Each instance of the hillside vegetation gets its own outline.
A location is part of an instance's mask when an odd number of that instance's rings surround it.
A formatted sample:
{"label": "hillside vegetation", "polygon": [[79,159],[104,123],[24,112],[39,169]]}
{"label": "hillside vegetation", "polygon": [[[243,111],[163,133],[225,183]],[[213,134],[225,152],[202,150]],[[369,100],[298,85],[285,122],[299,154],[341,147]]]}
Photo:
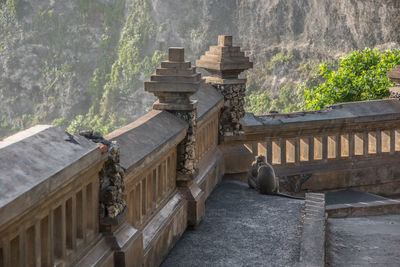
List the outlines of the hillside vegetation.
{"label": "hillside vegetation", "polygon": [[319,65],[309,66],[303,66],[311,69],[307,72],[311,75],[304,82],[291,86],[287,85],[281,88],[278,96],[274,97],[266,91],[260,91],[253,87],[250,79],[247,89],[248,93],[246,99],[247,110],[256,114],[263,114],[273,111],[278,111],[286,113],[303,110],[318,110],[328,105],[347,102],[373,100],[387,98],[389,95],[389,87],[395,86],[387,77],[387,72],[397,65],[400,65],[400,49],[394,50],[380,51],[377,49],[366,48],[362,51],[357,50],[352,52],[348,55],[335,60],[324,62]]}
{"label": "hillside vegetation", "polygon": [[[248,83],[247,110],[261,114],[273,110],[287,112],[307,108],[318,108],[331,102],[322,97],[321,102],[309,104],[302,100],[314,92],[333,92],[328,85],[333,73],[340,73],[340,57],[367,47],[376,47],[381,51],[398,49],[400,42],[400,2],[396,0],[381,1],[371,0],[360,1],[262,0],[219,0],[65,0],[61,1],[39,0],[2,0],[0,4],[0,138],[39,123],[44,124],[54,123],[72,132],[84,128],[91,128],[106,133],[138,118],[150,109],[155,97],[143,91],[143,83],[165,57],[168,46],[184,46],[186,58],[193,62],[211,46],[216,43],[219,34],[233,34],[235,44],[240,44],[254,63],[254,69],[247,72]],[[326,64],[325,74],[321,76],[320,63]],[[325,79],[327,83],[324,89],[316,89]]]}

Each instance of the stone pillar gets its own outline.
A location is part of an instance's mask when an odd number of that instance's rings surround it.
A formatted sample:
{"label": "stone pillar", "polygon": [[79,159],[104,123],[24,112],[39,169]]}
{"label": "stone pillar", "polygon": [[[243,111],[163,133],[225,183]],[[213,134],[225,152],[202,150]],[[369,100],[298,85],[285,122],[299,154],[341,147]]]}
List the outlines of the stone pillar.
{"label": "stone pillar", "polygon": [[190,62],[184,62],[184,48],[169,48],[169,56],[168,61],[161,62],[161,68],[156,69],[156,73],[151,76],[150,80],[145,82],[145,90],[154,94],[158,99],[153,105],[153,109],[167,111],[173,114],[177,117],[187,122],[189,126],[187,134],[184,140],[178,145],[177,162],[177,177],[176,177],[178,189],[183,193],[189,202],[188,209],[188,222],[190,226],[195,226],[200,222],[204,215],[205,210],[204,205],[205,200],[204,193],[194,181],[198,171],[196,157],[196,142],[197,120],[197,101],[191,100],[190,96],[196,92],[204,81],[201,77],[201,74],[196,72],[196,68],[192,67]]}
{"label": "stone pillar", "polygon": [[232,45],[232,36],[226,36],[222,35],[218,37],[218,46],[211,46],[209,50],[196,61],[197,67],[201,67],[211,74],[205,78],[207,84],[208,83],[215,87],[224,97],[224,107],[220,116],[219,131],[221,137],[228,136],[233,136],[242,134],[241,124],[239,123],[240,119],[244,117],[245,113],[244,108],[244,101],[246,85],[246,79],[239,79],[238,77],[240,73],[252,67],[253,63],[249,61],[249,57],[245,57],[245,53],[240,51],[240,47]]}
{"label": "stone pillar", "polygon": [[387,76],[391,81],[395,83],[395,87],[393,87],[389,88],[390,94],[390,98],[396,98],[400,100],[400,65],[397,66],[388,72]]}

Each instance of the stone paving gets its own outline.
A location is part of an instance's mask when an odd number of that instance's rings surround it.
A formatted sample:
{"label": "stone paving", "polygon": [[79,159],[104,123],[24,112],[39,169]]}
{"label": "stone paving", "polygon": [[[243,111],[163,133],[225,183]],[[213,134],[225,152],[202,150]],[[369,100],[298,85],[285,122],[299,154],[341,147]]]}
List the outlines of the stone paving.
{"label": "stone paving", "polygon": [[347,204],[347,203],[368,202],[383,200],[387,200],[387,198],[383,197],[373,194],[365,192],[359,191],[360,190],[347,189],[349,190],[344,190],[332,192],[327,192],[326,195],[326,205]]}
{"label": "stone paving", "polygon": [[254,190],[250,190],[246,184],[234,181],[225,180],[217,187],[206,202],[206,215],[201,224],[194,230],[187,230],[161,266],[286,266],[294,266],[299,259],[300,248],[301,222],[301,211],[304,201],[275,196],[260,195]]}
{"label": "stone paving", "polygon": [[400,258],[400,252],[399,248],[400,240],[400,215],[382,215],[380,216],[369,216],[349,218],[332,218],[328,219],[327,236],[327,266],[342,267],[346,266],[363,267],[371,266],[378,267],[382,266],[387,267],[395,267],[399,266]]}

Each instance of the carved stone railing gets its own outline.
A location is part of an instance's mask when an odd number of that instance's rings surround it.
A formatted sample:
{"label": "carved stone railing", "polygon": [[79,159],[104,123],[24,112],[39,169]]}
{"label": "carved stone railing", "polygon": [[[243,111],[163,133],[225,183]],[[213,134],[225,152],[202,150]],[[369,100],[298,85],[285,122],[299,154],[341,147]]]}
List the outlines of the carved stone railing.
{"label": "carved stone railing", "polygon": [[[235,127],[235,133],[239,133],[238,119],[242,116],[243,102],[232,116],[225,116],[224,122],[228,128],[221,127],[221,111],[224,107],[224,96],[220,92],[224,84],[228,82],[235,99],[243,96],[245,81],[229,76],[215,84],[215,78],[206,84],[191,63],[185,61],[183,48],[170,48],[168,61],[164,61],[145,85],[145,89],[158,97],[152,111],[130,124],[113,132],[104,138],[98,133],[89,130],[81,132],[81,136],[74,136],[52,126],[36,126],[0,142],[0,266],[158,266],[163,259],[188,227],[196,227],[201,221],[205,213],[205,200],[222,178],[224,169],[223,152],[218,148],[220,133]],[[234,47],[223,41],[217,50],[222,52],[224,63],[227,59],[240,62],[227,68],[236,75],[251,65],[238,46]],[[239,96],[231,85],[231,77],[242,92]],[[235,108],[225,103],[226,115]],[[206,65],[211,68],[214,63],[219,66],[218,61]],[[229,122],[230,117],[235,117],[235,121]]]}
{"label": "carved stone railing", "polygon": [[[142,230],[156,212],[160,210],[176,189],[177,146],[182,141],[185,136],[187,128],[186,124],[174,118],[174,116],[166,112],[152,111],[139,120],[116,131],[107,136],[108,139],[119,142],[121,149],[121,164],[126,169],[125,186],[125,196],[129,209],[129,222],[136,228]],[[168,127],[164,127],[163,123],[167,123]],[[152,137],[149,136],[149,132],[152,132]]]}
{"label": "carved stone railing", "polygon": [[[52,126],[36,126],[0,142],[0,266],[158,266],[188,226],[196,227],[204,215],[205,201],[224,174],[245,176],[255,155],[262,154],[274,166],[283,186],[290,191],[319,191],[356,188],[373,192],[400,193],[400,101],[396,99],[342,104],[336,105],[321,111],[286,114],[272,114],[258,117],[248,114],[238,123],[243,114],[245,80],[236,78],[238,74],[252,65],[238,47],[232,46],[232,37],[220,36],[218,46],[212,48],[199,62],[211,74],[204,83],[190,62],[185,62],[182,48],[170,48],[169,60],[162,63],[147,84],[147,90],[156,94],[159,99],[154,105],[154,110],[132,123],[110,134],[101,140],[93,133],[95,143],[81,136],[72,136]],[[104,146],[108,143],[115,145],[111,151]]]}
{"label": "carved stone railing", "polygon": [[197,100],[199,104],[198,107],[198,121],[197,125],[196,146],[196,159],[200,162],[208,152],[213,150],[218,144],[218,138],[219,118],[223,104],[223,98],[212,86],[208,85],[204,85],[200,89],[192,98]]}
{"label": "carved stone railing", "polygon": [[2,157],[0,180],[0,266],[62,266],[74,263],[77,258],[90,246],[99,239],[98,199],[99,193],[99,172],[105,160],[96,144],[81,137],[69,140],[67,135],[61,130],[48,126],[36,126],[0,142],[0,153],[8,157]]}
{"label": "carved stone railing", "polygon": [[289,114],[274,114],[256,117],[248,114],[242,122],[245,135],[240,138],[225,138],[225,143],[243,143],[252,152],[253,156],[264,155],[269,163],[273,165],[283,184],[286,184],[288,190],[299,191],[300,187],[305,190],[331,190],[352,187],[379,192],[397,193],[400,182],[400,169],[398,165],[400,161],[400,102],[396,99],[340,104],[329,107],[324,110],[313,112],[304,112]]}
{"label": "carved stone railing", "polygon": [[196,139],[196,158],[200,161],[207,153],[215,148],[218,144],[218,123],[219,117],[217,112],[213,116],[199,124],[198,127]]}

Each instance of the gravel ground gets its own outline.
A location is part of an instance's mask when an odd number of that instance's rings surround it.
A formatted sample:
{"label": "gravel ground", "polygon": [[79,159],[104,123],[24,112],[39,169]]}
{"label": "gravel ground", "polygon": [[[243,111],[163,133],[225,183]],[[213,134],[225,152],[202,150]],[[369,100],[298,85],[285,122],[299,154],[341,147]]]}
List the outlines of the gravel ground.
{"label": "gravel ground", "polygon": [[161,266],[245,266],[294,266],[299,258],[299,244],[301,232],[300,228],[301,220],[301,211],[304,201],[275,196],[262,195],[253,190],[248,189],[246,184],[234,181],[223,181],[210,196],[206,203],[206,215],[201,224],[194,230],[187,230]]}

